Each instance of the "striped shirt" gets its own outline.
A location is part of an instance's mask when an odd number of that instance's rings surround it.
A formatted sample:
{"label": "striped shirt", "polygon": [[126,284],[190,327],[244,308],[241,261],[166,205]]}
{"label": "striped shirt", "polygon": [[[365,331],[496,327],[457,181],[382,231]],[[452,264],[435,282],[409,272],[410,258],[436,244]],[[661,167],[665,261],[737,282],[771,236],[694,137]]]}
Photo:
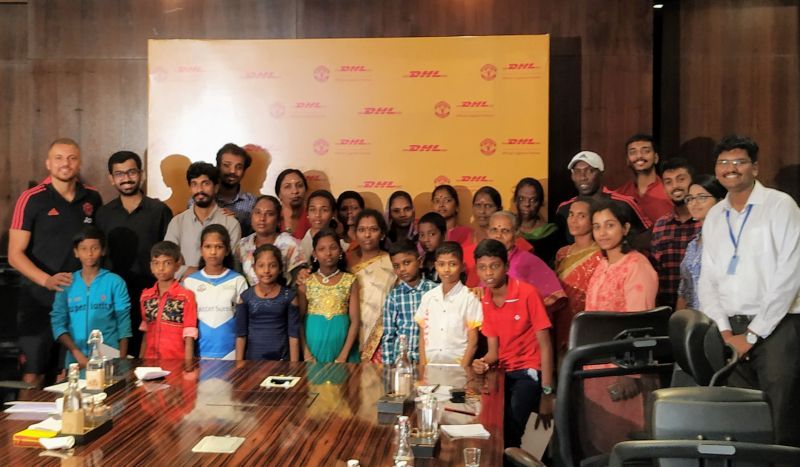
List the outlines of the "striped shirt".
{"label": "striped shirt", "polygon": [[415,314],[424,294],[438,285],[435,282],[422,278],[415,288],[405,282],[401,282],[390,291],[385,301],[383,315],[383,324],[384,332],[381,345],[383,362],[389,364],[394,363],[397,357],[399,336],[405,334],[408,344],[408,358],[413,362],[419,362],[419,328],[414,318]]}

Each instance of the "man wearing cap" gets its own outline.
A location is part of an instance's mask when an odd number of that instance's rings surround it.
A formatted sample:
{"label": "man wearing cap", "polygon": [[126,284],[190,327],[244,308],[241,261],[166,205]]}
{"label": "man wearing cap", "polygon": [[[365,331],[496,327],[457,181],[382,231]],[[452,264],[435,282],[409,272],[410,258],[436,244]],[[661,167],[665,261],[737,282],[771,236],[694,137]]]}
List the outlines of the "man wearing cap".
{"label": "man wearing cap", "polygon": [[[609,198],[620,203],[624,208],[630,210],[629,215],[632,221],[631,230],[634,236],[634,242],[637,247],[649,245],[649,237],[647,233],[652,226],[650,219],[646,216],[633,198],[620,194],[605,187],[602,183],[602,178],[604,170],[604,163],[602,159],[597,153],[590,151],[581,151],[574,156],[568,165],[571,174],[571,178],[579,194],[583,196],[588,196],[596,199]],[[556,220],[561,232],[566,232],[568,243],[573,242],[568,233],[566,222],[569,211],[569,207],[575,199],[574,197],[558,205]]]}
{"label": "man wearing cap", "polygon": [[616,192],[633,198],[650,220],[654,221],[672,212],[673,204],[666,192],[663,181],[656,170],[659,160],[659,155],[656,150],[653,137],[646,134],[637,134],[630,137],[626,142],[627,162],[635,177],[616,189]]}

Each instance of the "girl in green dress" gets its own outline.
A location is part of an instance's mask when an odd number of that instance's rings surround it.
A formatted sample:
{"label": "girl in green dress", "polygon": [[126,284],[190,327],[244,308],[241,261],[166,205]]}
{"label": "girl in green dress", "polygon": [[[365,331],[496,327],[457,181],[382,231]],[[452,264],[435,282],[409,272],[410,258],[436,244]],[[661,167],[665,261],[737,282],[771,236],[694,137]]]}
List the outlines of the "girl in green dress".
{"label": "girl in green dress", "polygon": [[337,234],[331,229],[323,228],[313,236],[313,255],[319,267],[306,280],[298,284],[301,309],[304,315],[304,349],[306,361],[326,363],[331,362],[349,362],[354,363],[359,361],[358,343],[358,331],[360,326],[359,291],[354,275],[346,272],[343,254]]}

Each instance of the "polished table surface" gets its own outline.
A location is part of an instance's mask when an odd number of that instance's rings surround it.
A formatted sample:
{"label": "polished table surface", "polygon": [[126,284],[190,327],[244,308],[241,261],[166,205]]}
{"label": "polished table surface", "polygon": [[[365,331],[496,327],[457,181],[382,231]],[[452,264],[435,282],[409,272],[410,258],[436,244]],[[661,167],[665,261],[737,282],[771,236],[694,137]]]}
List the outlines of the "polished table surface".
{"label": "polished table surface", "polygon": [[[117,370],[128,380],[125,388],[106,399],[114,414],[114,425],[111,431],[88,445],[76,447],[66,459],[41,456],[42,449],[14,447],[11,436],[36,420],[20,420],[6,413],[0,414],[0,430],[4,440],[0,445],[0,465],[148,465],[167,466],[190,465],[255,465],[342,466],[349,459],[358,459],[364,467],[392,465],[394,426],[378,423],[376,402],[384,393],[384,370],[380,364],[328,364],[251,361],[242,362],[201,360],[193,361],[127,361],[131,368]],[[451,439],[442,434],[441,451],[436,459],[417,460],[414,465],[463,465],[463,447],[479,447],[482,451],[482,466],[502,466],[502,375],[496,374],[478,377],[460,368],[421,367],[418,372],[419,382],[467,386],[471,407],[481,407],[477,418],[446,411],[444,423],[482,423],[491,434],[490,439]],[[245,441],[234,454],[201,454],[191,452],[193,446],[207,435],[244,437]],[[136,382],[131,369],[136,366],[159,366],[172,372],[165,379],[144,383]],[[298,375],[302,378],[295,387],[287,389],[265,389],[259,385],[269,375]],[[23,400],[53,401],[58,395],[42,391],[24,391],[19,398]]]}

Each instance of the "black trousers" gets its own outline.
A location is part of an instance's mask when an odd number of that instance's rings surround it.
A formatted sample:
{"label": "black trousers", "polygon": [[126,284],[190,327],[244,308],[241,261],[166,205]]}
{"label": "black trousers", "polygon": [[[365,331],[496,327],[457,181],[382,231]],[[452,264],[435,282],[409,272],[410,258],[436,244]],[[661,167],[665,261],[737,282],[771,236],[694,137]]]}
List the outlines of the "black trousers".
{"label": "black trousers", "polygon": [[[520,447],[521,442],[530,414],[538,409],[541,396],[541,384],[539,372],[535,370],[524,370],[507,371],[505,375],[504,408],[504,447]],[[536,374],[536,380],[532,375]]]}
{"label": "black trousers", "polygon": [[773,421],[776,431],[776,443],[786,445],[800,447],[800,314],[787,314],[770,336],[754,345],[748,354],[736,367],[728,378],[728,386],[763,390],[768,395],[772,409]]}

